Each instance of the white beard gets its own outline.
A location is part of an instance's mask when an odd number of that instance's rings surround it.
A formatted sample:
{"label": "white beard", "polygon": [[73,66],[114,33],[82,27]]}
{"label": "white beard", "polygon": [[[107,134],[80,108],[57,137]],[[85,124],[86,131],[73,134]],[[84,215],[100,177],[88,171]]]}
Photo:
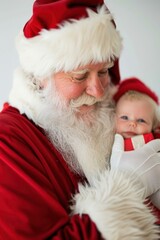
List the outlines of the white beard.
{"label": "white beard", "polygon": [[[61,153],[63,157],[73,171],[77,172],[78,174],[85,175],[89,180],[92,176],[108,167],[110,154],[114,136],[114,113],[112,101],[111,99],[113,94],[112,87],[109,87],[104,98],[99,102],[95,103],[97,108],[85,114],[80,116],[78,112],[78,118],[77,115],[77,106],[73,106],[75,103],[71,103],[72,106],[67,106],[66,104],[58,94],[54,88],[50,83],[45,90],[43,88],[43,99],[41,111],[36,114],[36,119],[32,119],[45,130],[46,134],[50,140],[54,145]],[[76,102],[75,105],[80,105],[83,101],[83,97],[80,101]],[[90,105],[93,99],[89,99]]]}

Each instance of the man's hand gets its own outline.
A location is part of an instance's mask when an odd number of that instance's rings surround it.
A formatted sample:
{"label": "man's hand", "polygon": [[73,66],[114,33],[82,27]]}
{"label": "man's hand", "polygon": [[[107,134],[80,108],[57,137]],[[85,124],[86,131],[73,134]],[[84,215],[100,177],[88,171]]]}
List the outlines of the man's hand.
{"label": "man's hand", "polygon": [[125,152],[124,149],[124,141],[122,136],[118,134],[115,135],[115,140],[113,145],[111,159],[111,169],[117,169],[130,173],[130,175],[133,175],[141,180],[146,190],[145,197],[147,197],[151,195],[157,191],[160,187],[160,153],[157,152],[160,151],[160,139],[154,140],[146,144],[142,147],[133,151],[129,151]]}

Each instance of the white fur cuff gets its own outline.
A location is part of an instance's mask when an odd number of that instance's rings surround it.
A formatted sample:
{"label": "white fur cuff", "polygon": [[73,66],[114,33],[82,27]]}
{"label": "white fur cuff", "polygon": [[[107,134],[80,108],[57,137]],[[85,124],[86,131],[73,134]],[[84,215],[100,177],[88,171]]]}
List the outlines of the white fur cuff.
{"label": "white fur cuff", "polygon": [[99,175],[98,179],[94,182],[92,186],[85,186],[79,185],[79,193],[75,195],[74,200],[74,204],[72,207],[73,214],[88,214],[92,220],[96,223],[97,227],[102,234],[103,238],[107,240],[133,240],[137,239],[142,240],[153,240],[158,239],[157,230],[156,226],[154,225],[155,219],[148,208],[143,202],[144,190],[139,182],[135,182],[135,179],[130,179],[126,174],[115,171],[107,171],[103,174]]}

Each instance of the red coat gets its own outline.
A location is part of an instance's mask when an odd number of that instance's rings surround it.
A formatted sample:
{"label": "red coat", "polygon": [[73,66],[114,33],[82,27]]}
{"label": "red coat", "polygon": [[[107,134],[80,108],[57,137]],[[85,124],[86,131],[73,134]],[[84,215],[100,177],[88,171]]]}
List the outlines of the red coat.
{"label": "red coat", "polygon": [[70,208],[72,196],[77,190],[78,182],[85,180],[72,173],[60,154],[48,140],[42,130],[25,116],[19,114],[18,110],[12,107],[7,107],[0,115],[0,240],[23,240],[27,239],[31,240],[54,239],[77,239],[82,240],[102,239],[100,234],[95,225],[91,220],[88,215],[75,215],[70,218]]}

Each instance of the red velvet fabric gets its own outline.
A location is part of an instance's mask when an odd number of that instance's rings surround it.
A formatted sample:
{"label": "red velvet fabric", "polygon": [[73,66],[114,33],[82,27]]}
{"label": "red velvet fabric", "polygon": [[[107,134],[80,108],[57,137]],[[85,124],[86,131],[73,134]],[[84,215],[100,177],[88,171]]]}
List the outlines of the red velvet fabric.
{"label": "red velvet fabric", "polygon": [[121,78],[120,73],[119,66],[119,62],[118,58],[115,62],[113,67],[109,69],[109,73],[111,77],[111,80],[114,85],[117,85],[120,81]]}
{"label": "red velvet fabric", "polygon": [[143,93],[147,95],[151,98],[158,104],[159,104],[158,96],[144,83],[139,79],[135,77],[129,77],[131,78],[124,79],[120,84],[118,90],[115,94],[114,96],[114,100],[117,102],[123,94],[124,94],[128,91],[137,91],[141,93]]}
{"label": "red velvet fabric", "polygon": [[56,150],[48,140],[41,129],[36,126],[24,116],[19,114],[18,110],[12,107],[6,105],[0,116],[0,239],[5,240],[26,240],[57,239],[55,240],[65,239],[69,240],[73,239],[82,240],[102,239],[102,238],[95,225],[87,215],[77,216],[79,215],[70,216],[70,208],[72,196],[77,190],[78,182],[85,180],[74,174],[70,170],[60,154]]}
{"label": "red velvet fabric", "polygon": [[34,2],[33,9],[33,14],[29,21],[26,24],[24,28],[24,34],[26,38],[30,38],[35,36],[39,34],[39,32],[43,29],[47,29],[47,30],[51,29],[58,28],[58,25],[63,23],[63,21],[66,21],[70,19],[77,19],[77,20],[84,17],[87,17],[87,13],[86,8],[91,8],[91,9],[96,11],[98,5],[101,5],[105,2],[102,0],[73,0],[58,0],[60,1],[54,0],[37,0]]}

